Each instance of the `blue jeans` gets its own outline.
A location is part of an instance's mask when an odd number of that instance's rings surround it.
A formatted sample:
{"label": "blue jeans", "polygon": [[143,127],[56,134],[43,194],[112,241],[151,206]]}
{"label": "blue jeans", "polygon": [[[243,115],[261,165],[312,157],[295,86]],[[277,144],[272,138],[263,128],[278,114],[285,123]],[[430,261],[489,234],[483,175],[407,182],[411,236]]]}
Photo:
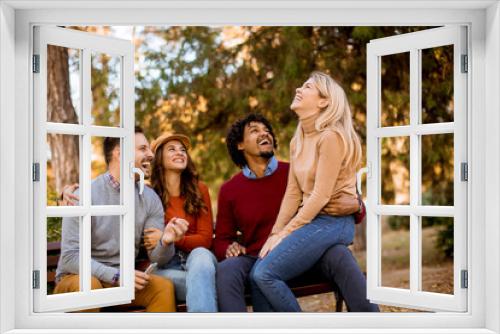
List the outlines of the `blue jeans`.
{"label": "blue jeans", "polygon": [[217,312],[217,304],[215,276],[217,261],[214,255],[207,249],[202,247],[198,247],[191,251],[186,258],[185,253],[178,251],[164,269],[157,270],[155,274],[165,277],[173,281],[177,300],[186,302],[188,312]]}
{"label": "blue jeans", "polygon": [[218,304],[220,312],[246,312],[247,308],[245,298],[245,293],[246,289],[249,284],[249,274],[257,258],[253,256],[245,255],[241,255],[236,257],[230,257],[218,263],[216,276],[217,286]]}
{"label": "blue jeans", "polygon": [[316,266],[330,282],[335,283],[338,287],[340,292],[343,296],[349,312],[379,312],[378,305],[371,303],[367,298],[367,294],[366,279],[351,251],[344,244],[336,244],[328,249],[323,255]]}
{"label": "blue jeans", "polygon": [[254,302],[260,307],[254,311],[300,312],[301,308],[285,281],[298,276],[312,267],[320,259],[327,249],[336,244],[350,245],[354,237],[354,219],[352,215],[339,217],[326,215],[318,215],[312,221],[293,232],[279,243],[268,255],[256,262],[250,274]]}

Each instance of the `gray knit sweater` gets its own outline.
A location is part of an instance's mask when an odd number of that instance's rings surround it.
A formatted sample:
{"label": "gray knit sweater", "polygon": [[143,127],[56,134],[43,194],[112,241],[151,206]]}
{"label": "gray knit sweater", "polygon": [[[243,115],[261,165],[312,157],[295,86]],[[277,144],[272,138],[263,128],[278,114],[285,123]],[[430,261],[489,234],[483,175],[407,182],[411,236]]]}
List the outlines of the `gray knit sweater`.
{"label": "gray knit sweater", "polygon": [[[114,275],[118,272],[120,263],[120,216],[91,216],[91,275],[102,281],[111,283]],[[141,240],[144,228],[155,228],[163,230],[164,226],[164,213],[161,201],[153,189],[145,186],[143,194],[139,195],[138,187],[136,183],[135,190],[135,256],[138,255]],[[62,224],[62,233],[61,254],[56,273],[56,277],[66,274],[79,274],[79,217],[64,217]],[[110,184],[109,173],[105,173],[92,180],[91,191],[92,205],[120,205],[120,192]],[[174,244],[163,247],[159,242],[157,246],[149,255],[151,262],[157,262],[159,267],[168,262],[174,255]]]}

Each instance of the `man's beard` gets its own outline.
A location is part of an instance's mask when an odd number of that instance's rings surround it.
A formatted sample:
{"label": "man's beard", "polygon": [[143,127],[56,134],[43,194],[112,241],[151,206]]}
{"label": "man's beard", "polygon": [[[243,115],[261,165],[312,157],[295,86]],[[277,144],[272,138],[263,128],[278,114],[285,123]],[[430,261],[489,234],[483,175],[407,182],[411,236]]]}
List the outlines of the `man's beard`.
{"label": "man's beard", "polygon": [[274,156],[274,151],[272,150],[270,151],[260,152],[259,156],[263,158],[269,159]]}

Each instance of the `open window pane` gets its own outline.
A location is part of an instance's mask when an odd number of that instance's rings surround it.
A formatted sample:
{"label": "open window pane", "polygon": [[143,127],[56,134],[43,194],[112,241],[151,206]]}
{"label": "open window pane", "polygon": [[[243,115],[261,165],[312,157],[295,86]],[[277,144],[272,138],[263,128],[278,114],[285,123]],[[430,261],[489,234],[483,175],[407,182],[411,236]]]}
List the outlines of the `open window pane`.
{"label": "open window pane", "polygon": [[[73,311],[129,302],[135,296],[132,275],[134,249],[119,248],[120,269],[125,273],[122,286],[97,292],[91,290],[91,215],[118,215],[123,221],[120,242],[130,244],[134,234],[134,208],[133,179],[122,175],[129,175],[129,167],[133,161],[134,118],[133,113],[133,54],[130,41],[123,40],[55,27],[34,27],[34,53],[40,56],[40,69],[34,73],[34,155],[33,176],[41,176],[33,184],[35,205],[34,216],[33,281],[36,287],[38,277],[41,287],[33,289],[34,312]],[[115,198],[104,200],[101,191],[92,189],[93,175],[101,175],[107,169],[103,151],[104,137],[118,137],[117,150],[108,153],[112,158],[115,180],[128,196],[117,191]],[[78,184],[78,196],[83,205],[74,206],[57,203],[57,196],[64,186]],[[107,107],[102,109],[107,116],[92,117],[92,94],[99,91],[98,86],[102,89]],[[106,66],[94,65],[100,73],[93,77],[92,68],[92,52],[106,54],[115,54]],[[106,88],[96,84],[95,78],[106,72]],[[61,288],[62,284],[71,274],[76,276],[69,287]],[[55,286],[56,266],[58,274],[66,274],[60,284]],[[105,120],[97,125],[116,125],[115,127],[97,126],[92,119]],[[67,114],[67,118],[59,117],[53,111]],[[126,97],[121,101],[121,90],[127,91]],[[104,208],[94,202],[100,200],[102,205],[113,204]],[[58,51],[59,61],[55,61],[54,51]],[[73,51],[63,48],[72,46]],[[102,56],[101,63],[107,60]],[[62,47],[50,47],[55,44]]]}
{"label": "open window pane", "polygon": [[382,56],[381,59],[381,118],[380,122],[382,127],[410,125],[410,53],[406,52]]}
{"label": "open window pane", "polygon": [[408,289],[410,277],[409,271],[410,261],[410,217],[406,216],[381,216],[381,229],[382,247],[381,251],[382,277],[381,285],[385,287],[403,288]]}
{"label": "open window pane", "polygon": [[454,64],[453,45],[435,47],[421,50],[422,81],[421,85],[422,109],[422,123],[426,124],[430,123],[453,122],[454,118],[454,103],[453,96],[454,92],[453,87],[454,79],[453,70]]}
{"label": "open window pane", "polygon": [[410,141],[409,137],[391,137],[391,138],[381,138],[381,176],[382,180],[381,189],[381,203],[391,205],[404,205],[409,204],[410,200]]}
{"label": "open window pane", "polygon": [[92,261],[91,265],[93,273],[98,272],[101,276],[92,275],[91,289],[113,288],[120,285],[113,285],[110,279],[120,270],[121,254],[121,216],[93,216],[91,219],[91,251]]}
{"label": "open window pane", "polygon": [[451,217],[421,217],[422,233],[422,291],[450,294],[454,294],[454,263],[453,258],[454,236],[454,219]]}
{"label": "open window pane", "polygon": [[47,45],[47,122],[78,124],[81,123],[81,78],[80,74],[81,58],[80,50],[53,45]]}
{"label": "open window pane", "polygon": [[112,56],[106,53],[92,52],[91,59],[92,68],[91,71],[92,107],[92,119],[94,125],[120,127],[121,95],[121,61],[119,56]]}
{"label": "open window pane", "polygon": [[[467,288],[457,287],[460,273],[467,274],[467,183],[457,176],[457,163],[467,163],[467,132],[466,121],[468,72],[461,70],[462,66],[459,55],[467,55],[466,28],[450,26],[374,40],[368,45],[368,72],[367,83],[368,101],[367,120],[368,166],[375,166],[372,176],[368,178],[368,200],[379,194],[378,204],[374,199],[368,208],[367,225],[380,227],[379,233],[368,234],[368,268],[375,268],[377,273],[369,273],[368,295],[374,300],[384,304],[440,311],[467,311]],[[408,126],[392,127],[381,129],[380,124],[387,124],[383,102],[377,104],[384,89],[384,56],[409,52],[410,82],[410,121]],[[390,251],[401,253],[399,263],[409,262],[409,275],[397,280],[397,273],[388,273]],[[398,230],[397,244],[390,244],[388,235]],[[406,95],[406,91],[401,88],[401,94]]]}
{"label": "open window pane", "polygon": [[80,142],[80,136],[75,135],[47,134],[47,173],[46,177],[47,181],[47,206],[65,205],[78,204],[77,200],[71,203],[65,201],[60,201],[60,195],[65,187],[80,183],[80,156],[79,152]]}
{"label": "open window pane", "polygon": [[454,134],[438,134],[436,135],[429,135],[421,136],[422,184],[421,200],[423,205],[454,206]]}
{"label": "open window pane", "polygon": [[92,148],[91,161],[91,176],[92,180],[100,179],[98,182],[104,182],[105,186],[114,191],[110,191],[111,197],[104,197],[100,194],[94,191],[92,193],[92,205],[119,205],[123,203],[121,193],[120,180],[122,180],[121,171],[121,139],[114,137],[92,137],[91,144]]}

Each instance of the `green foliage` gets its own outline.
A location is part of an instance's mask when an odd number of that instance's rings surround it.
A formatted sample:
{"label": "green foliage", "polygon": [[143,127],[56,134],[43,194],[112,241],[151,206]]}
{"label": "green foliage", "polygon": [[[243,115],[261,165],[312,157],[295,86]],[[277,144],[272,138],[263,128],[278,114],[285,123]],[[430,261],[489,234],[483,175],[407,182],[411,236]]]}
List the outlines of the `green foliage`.
{"label": "green foliage", "polygon": [[[443,229],[439,231],[436,244],[437,248],[443,252],[448,258],[453,258],[454,250],[454,229],[453,220],[449,219],[437,224],[443,226]],[[438,217],[434,217],[435,222],[439,220]]]}
{"label": "green foliage", "polygon": [[61,217],[48,217],[47,220],[47,242],[52,242],[61,241],[61,237],[62,219]]}
{"label": "green foliage", "polygon": [[113,57],[106,54],[97,53],[93,53],[91,59],[91,89],[93,98],[92,101],[92,112],[93,124],[104,126],[119,126],[120,122],[120,105],[119,101],[120,83],[119,70],[121,65],[118,57]]}
{"label": "green foliage", "polygon": [[388,223],[389,227],[393,230],[409,230],[408,217],[406,216],[392,216],[388,218]]}

